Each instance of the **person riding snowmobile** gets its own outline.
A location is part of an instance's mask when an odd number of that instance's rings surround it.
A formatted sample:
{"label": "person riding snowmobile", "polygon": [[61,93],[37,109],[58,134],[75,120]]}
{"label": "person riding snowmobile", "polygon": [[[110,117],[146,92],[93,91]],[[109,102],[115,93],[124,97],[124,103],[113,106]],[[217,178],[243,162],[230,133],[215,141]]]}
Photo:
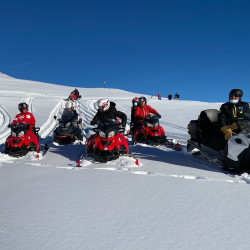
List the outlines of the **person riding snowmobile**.
{"label": "person riding snowmobile", "polygon": [[65,103],[65,108],[62,114],[62,118],[61,118],[62,120],[69,119],[67,120],[72,120],[72,125],[77,126],[78,116],[77,112],[74,109],[72,102],[69,101]]}
{"label": "person riding snowmobile", "polygon": [[16,115],[16,116],[11,124],[12,125],[22,124],[27,126],[27,134],[29,134],[34,137],[34,139],[36,143],[36,145],[39,145],[38,140],[38,134],[36,134],[35,129],[35,125],[36,121],[32,113],[28,112],[28,104],[24,102],[23,103],[19,103],[18,108],[20,112],[20,113]]}
{"label": "person riding snowmobile", "polygon": [[99,124],[98,123],[99,121],[105,119],[111,119],[116,120],[118,116],[120,118],[121,118],[122,121],[121,122],[122,127],[124,127],[126,126],[127,118],[126,114],[120,111],[117,111],[116,106],[115,108],[116,104],[114,102],[110,102],[109,99],[105,98],[103,99],[101,99],[97,101],[98,110],[96,114],[92,120],[90,124],[93,125]]}
{"label": "person riding snowmobile", "polygon": [[76,100],[82,97],[80,95],[78,89],[75,88],[70,94],[68,98],[68,100],[72,99]]}
{"label": "person riding snowmobile", "polygon": [[161,115],[154,109],[151,106],[147,105],[147,101],[145,97],[140,97],[139,100],[139,105],[140,106],[136,107],[134,115],[136,123],[135,126],[136,127],[142,122],[145,117],[147,117],[152,113],[156,115],[156,117],[161,118]]}
{"label": "person riding snowmobile", "polygon": [[[62,143],[68,142],[68,140],[73,141],[77,139],[81,141],[83,140],[82,125],[82,120],[77,118],[79,118],[78,114],[74,108],[73,104],[70,100],[65,103],[65,107],[64,110],[60,119],[58,119],[59,124],[62,123],[65,127],[62,128],[66,128],[62,131],[60,126],[57,127],[54,132],[54,140],[59,142]],[[67,123],[71,124],[69,126],[65,126],[66,123]],[[64,137],[64,140],[59,138]],[[74,137],[71,136],[74,135]],[[56,120],[56,115],[55,118]]]}
{"label": "person riding snowmobile", "polygon": [[133,98],[132,102],[131,113],[131,117],[130,130],[133,134],[134,132],[134,126],[136,122],[135,115],[134,117],[135,110],[139,104],[139,99],[140,98],[137,97]]}
{"label": "person riding snowmobile", "polygon": [[250,124],[250,111],[249,104],[241,100],[243,96],[243,91],[240,89],[232,89],[229,94],[229,101],[223,104],[220,108],[218,118],[220,129],[224,134],[225,139],[228,140],[232,137],[233,134],[237,134],[243,130],[245,126]]}

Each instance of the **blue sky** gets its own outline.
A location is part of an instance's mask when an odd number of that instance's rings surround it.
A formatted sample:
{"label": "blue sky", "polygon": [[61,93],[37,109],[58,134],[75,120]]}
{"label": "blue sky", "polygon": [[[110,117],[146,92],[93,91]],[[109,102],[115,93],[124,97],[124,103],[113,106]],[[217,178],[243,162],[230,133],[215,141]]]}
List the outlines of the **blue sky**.
{"label": "blue sky", "polygon": [[71,86],[88,87],[103,87],[103,81],[107,83],[106,87],[124,89],[129,91],[143,93],[148,95],[160,93],[164,96],[178,92],[183,100],[197,100],[213,102],[222,102],[227,101],[229,91],[233,88],[242,88],[244,92],[244,100],[250,102],[250,45],[250,2],[239,0],[184,1],[172,0],[133,0],[120,1],[116,0],[66,1],[62,0],[24,1],[15,1],[1,1],[0,29],[0,71],[17,78],[40,81]]}

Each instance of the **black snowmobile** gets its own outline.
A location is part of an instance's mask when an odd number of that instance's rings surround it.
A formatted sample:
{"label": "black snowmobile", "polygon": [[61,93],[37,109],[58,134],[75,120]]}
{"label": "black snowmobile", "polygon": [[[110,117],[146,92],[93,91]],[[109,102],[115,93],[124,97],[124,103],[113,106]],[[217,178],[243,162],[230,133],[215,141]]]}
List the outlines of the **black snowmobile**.
{"label": "black snowmobile", "polygon": [[[80,140],[81,142],[83,138],[82,129],[82,119],[78,120],[78,116],[76,112],[73,113],[69,111],[65,110],[62,115],[61,119],[58,120],[59,124],[59,126],[54,130],[53,135],[54,141],[60,144],[66,144],[74,142],[76,140]],[[54,118],[57,119],[56,115]]]}
{"label": "black snowmobile", "polygon": [[214,109],[209,109],[201,112],[197,120],[191,120],[188,126],[188,132],[191,136],[187,144],[187,150],[190,152],[194,150],[194,149],[198,149],[200,153],[205,155],[209,160],[209,157],[212,161],[216,160],[223,169],[237,174],[241,174],[245,172],[250,173],[250,121],[245,121],[239,119],[237,123],[239,127],[244,128],[239,134],[233,135],[227,142],[224,138],[224,134],[220,130],[218,122],[218,110]]}

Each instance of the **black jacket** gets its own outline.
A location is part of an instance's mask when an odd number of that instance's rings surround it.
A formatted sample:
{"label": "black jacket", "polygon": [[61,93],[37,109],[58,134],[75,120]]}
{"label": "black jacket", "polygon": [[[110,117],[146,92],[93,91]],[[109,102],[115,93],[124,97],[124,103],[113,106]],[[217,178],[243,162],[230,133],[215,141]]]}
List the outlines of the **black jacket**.
{"label": "black jacket", "polygon": [[93,125],[97,124],[99,120],[107,119],[111,119],[116,120],[117,116],[118,117],[122,119],[122,126],[124,127],[126,126],[127,118],[126,114],[120,111],[117,111],[115,106],[117,105],[113,102],[110,102],[110,108],[106,111],[100,112],[98,109],[98,111],[92,120],[90,124]]}
{"label": "black jacket", "polygon": [[249,123],[250,121],[250,111],[249,104],[245,102],[240,101],[236,104],[233,104],[229,102],[226,103],[222,105],[219,111],[219,114],[218,118],[220,127],[221,127],[235,123],[240,127],[240,132],[243,128],[243,125],[241,125],[245,122]]}

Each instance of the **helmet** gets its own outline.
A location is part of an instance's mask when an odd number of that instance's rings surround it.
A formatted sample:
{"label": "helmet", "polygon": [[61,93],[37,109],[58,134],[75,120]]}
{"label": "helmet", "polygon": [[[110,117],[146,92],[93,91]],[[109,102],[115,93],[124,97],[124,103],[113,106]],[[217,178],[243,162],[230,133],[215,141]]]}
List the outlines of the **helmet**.
{"label": "helmet", "polygon": [[107,111],[110,107],[110,103],[109,99],[106,98],[98,100],[97,105],[99,109],[100,107],[103,111]]}
{"label": "helmet", "polygon": [[132,103],[134,104],[134,103],[139,101],[139,99],[140,98],[136,97],[132,99]]}
{"label": "helmet", "polygon": [[132,103],[135,108],[137,106],[139,102],[139,98],[135,97],[134,99],[133,97]]}
{"label": "helmet", "polygon": [[240,89],[232,89],[229,94],[229,99],[230,97],[230,96],[234,96],[234,95],[238,97],[240,97],[240,99],[241,99],[243,95],[243,91]]}
{"label": "helmet", "polygon": [[140,102],[145,102],[146,105],[147,103],[147,99],[143,96],[139,98],[139,102],[142,103]]}
{"label": "helmet", "polygon": [[23,102],[24,103],[20,103],[18,106],[19,111],[21,112],[24,110],[22,109],[27,109],[28,111],[28,104]]}
{"label": "helmet", "polygon": [[68,101],[65,103],[65,108],[72,108],[73,107],[72,102]]}

